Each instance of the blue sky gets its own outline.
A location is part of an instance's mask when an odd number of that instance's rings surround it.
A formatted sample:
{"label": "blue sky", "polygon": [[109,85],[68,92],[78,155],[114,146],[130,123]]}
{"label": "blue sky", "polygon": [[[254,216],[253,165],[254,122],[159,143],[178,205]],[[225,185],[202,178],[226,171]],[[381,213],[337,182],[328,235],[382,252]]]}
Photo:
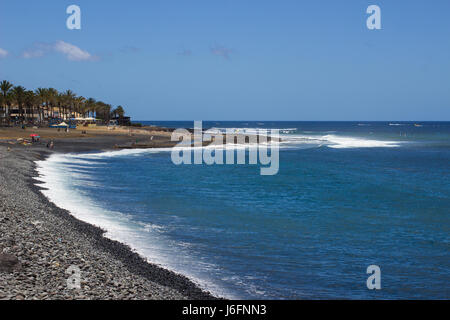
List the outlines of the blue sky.
{"label": "blue sky", "polygon": [[[252,0],[130,1],[73,0],[21,1],[0,2],[0,78],[33,89],[40,87],[53,87],[59,90],[71,89],[81,96],[97,98],[113,105],[123,105],[134,120],[423,120],[450,120],[450,0],[424,1],[337,0],[323,1]],[[366,9],[371,3],[381,7],[382,30],[368,30],[366,26]],[[66,9],[71,3],[81,7],[81,30],[67,30],[66,25]]]}

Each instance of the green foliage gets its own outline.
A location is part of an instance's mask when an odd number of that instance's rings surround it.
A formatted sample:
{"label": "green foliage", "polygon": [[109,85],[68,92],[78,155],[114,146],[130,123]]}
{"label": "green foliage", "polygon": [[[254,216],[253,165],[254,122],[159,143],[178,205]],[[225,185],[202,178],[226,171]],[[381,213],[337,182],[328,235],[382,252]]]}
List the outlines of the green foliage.
{"label": "green foliage", "polygon": [[[62,93],[53,88],[37,88],[34,92],[26,89],[21,86],[15,86],[4,79],[0,84],[0,114],[5,114],[5,118],[10,118],[6,111],[10,109],[5,107],[12,104],[14,104],[18,106],[22,120],[25,120],[25,115],[22,108],[25,107],[29,110],[37,110],[41,120],[47,117],[55,117],[58,111],[58,117],[67,119],[79,114],[88,117],[93,117],[107,121],[111,118],[111,115],[116,115],[120,117],[124,117],[125,111],[121,105],[112,111],[111,105],[101,101],[97,101],[93,98],[87,99],[81,96],[77,96],[73,91],[67,90]],[[33,111],[31,114],[35,114]]]}

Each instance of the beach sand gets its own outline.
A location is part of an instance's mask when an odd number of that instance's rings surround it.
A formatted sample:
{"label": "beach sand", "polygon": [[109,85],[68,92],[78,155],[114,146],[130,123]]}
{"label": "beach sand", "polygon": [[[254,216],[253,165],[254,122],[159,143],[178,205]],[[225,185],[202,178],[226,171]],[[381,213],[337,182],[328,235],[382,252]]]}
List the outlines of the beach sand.
{"label": "beach sand", "polygon": [[[131,143],[137,139],[148,139],[148,133],[136,132],[131,137],[128,132],[88,131],[86,135],[72,129],[67,133],[53,129],[29,129],[7,128],[0,131],[0,299],[205,299],[215,299],[210,293],[202,291],[197,285],[183,276],[149,263],[125,245],[102,236],[105,231],[76,219],[67,211],[57,207],[41,194],[33,179],[36,175],[34,161],[43,159],[53,152],[81,152],[99,150],[111,150],[117,144]],[[67,285],[67,279],[71,276],[65,272],[71,266],[78,266],[81,271],[81,289],[70,289]],[[16,142],[18,138],[25,138],[34,132],[41,136],[41,142],[27,146]],[[155,144],[167,142],[171,135],[164,132],[153,132]],[[45,145],[50,139],[54,140],[55,149],[49,150]]]}
{"label": "beach sand", "polygon": [[108,150],[117,147],[133,147],[134,144],[143,144],[150,148],[157,147],[169,147],[174,146],[177,142],[171,142],[171,133],[160,129],[152,128],[134,128],[118,127],[113,130],[106,127],[83,128],[79,129],[69,129],[68,133],[64,129],[59,130],[55,128],[38,128],[34,129],[29,127],[25,130],[17,127],[11,128],[0,128],[0,144],[6,144],[11,147],[17,145],[21,147],[23,142],[21,139],[31,140],[30,135],[35,134],[40,135],[40,143],[36,143],[29,147],[35,148],[41,145],[46,145],[48,141],[53,140],[55,145],[55,149],[64,152],[71,151],[76,152],[80,152],[96,150]]}

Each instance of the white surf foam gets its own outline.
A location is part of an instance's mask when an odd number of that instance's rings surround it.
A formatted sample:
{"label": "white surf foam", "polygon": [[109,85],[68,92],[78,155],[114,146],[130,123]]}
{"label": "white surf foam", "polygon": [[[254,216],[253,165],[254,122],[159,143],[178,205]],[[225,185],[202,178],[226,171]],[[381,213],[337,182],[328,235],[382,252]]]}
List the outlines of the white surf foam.
{"label": "white surf foam", "polygon": [[398,147],[401,145],[397,142],[393,141],[384,141],[368,139],[364,139],[352,137],[342,137],[334,135],[328,135],[323,137],[329,142],[332,143],[327,147],[336,148],[369,148],[392,147]]}
{"label": "white surf foam", "polygon": [[[102,188],[102,181],[96,181],[84,169],[106,165],[105,159],[113,157],[126,157],[165,152],[171,152],[175,150],[188,150],[192,148],[188,146],[179,146],[174,148],[130,149],[94,153],[76,154],[54,154],[44,161],[37,161],[37,169],[40,175],[37,179],[46,190],[42,190],[42,193],[58,206],[67,210],[78,219],[102,228],[106,231],[105,237],[127,244],[151,262],[187,276],[200,286],[217,295],[232,298],[238,298],[232,293],[226,290],[212,278],[210,274],[218,274],[219,267],[191,256],[182,250],[188,250],[188,246],[176,243],[165,235],[163,226],[135,221],[130,214],[105,209],[89,197],[83,190],[84,186]],[[324,146],[332,148],[359,148],[396,147],[400,146],[399,142],[340,136],[333,134],[297,134],[288,133],[279,135],[283,141],[279,144],[280,148],[317,147]],[[222,145],[221,149],[240,149],[257,148],[258,144],[247,145],[249,144],[237,145]],[[198,149],[217,148],[211,146],[193,148]],[[185,268],[193,265],[202,266],[198,268]],[[201,268],[203,272],[199,272]]]}
{"label": "white surf foam", "polygon": [[[390,141],[353,137],[333,135],[332,134],[322,135],[310,134],[306,135],[282,134],[278,137],[282,140],[279,142],[274,141],[270,142],[260,143],[229,144],[217,145],[212,144],[207,146],[194,147],[188,146],[176,146],[172,148],[131,149],[123,149],[123,150],[81,154],[77,156],[85,159],[94,160],[104,159],[102,158],[137,156],[144,154],[165,153],[169,153],[173,151],[192,151],[200,149],[233,150],[249,150],[258,148],[260,146],[270,147],[272,145],[276,145],[281,149],[286,149],[316,147],[326,147],[338,149],[353,148],[387,148],[400,147],[402,142],[398,141]],[[86,163],[100,165],[101,164],[73,158],[80,163]]]}
{"label": "white surf foam", "polygon": [[[86,175],[70,171],[68,167],[72,160],[90,156],[90,159],[100,159],[106,157],[131,154],[126,152],[115,151],[105,154],[54,154],[44,161],[36,161],[39,176],[37,184],[47,189],[41,191],[47,198],[59,207],[67,210],[78,219],[99,227],[106,231],[105,237],[127,244],[148,261],[188,277],[199,286],[219,296],[233,299],[238,297],[224,289],[209,276],[219,269],[219,267],[191,256],[182,250],[184,246],[165,236],[163,226],[134,220],[131,214],[105,209],[94,201],[80,188],[75,188],[78,186],[82,187],[87,185],[97,186],[93,183],[85,183]],[[203,272],[190,268],[190,266],[200,265]],[[101,184],[96,187],[102,188]]]}
{"label": "white surf foam", "polygon": [[205,133],[215,134],[223,134],[227,133],[236,134],[254,134],[265,135],[270,134],[271,129],[272,130],[276,130],[280,133],[289,134],[289,133],[293,133],[297,131],[297,128],[272,128],[268,129],[262,128],[241,128],[243,127],[230,128],[214,127],[209,129],[205,130]]}
{"label": "white surf foam", "polygon": [[341,136],[328,134],[329,135],[314,135],[310,134],[308,135],[299,135],[281,136],[283,146],[288,148],[294,146],[307,145],[319,147],[324,146],[331,148],[341,149],[348,148],[374,148],[399,147],[401,142],[395,141],[384,141],[380,140],[370,139],[355,137]]}
{"label": "white surf foam", "polygon": [[[295,134],[298,132],[298,128],[277,128],[280,134],[281,142],[279,146],[287,149],[299,147],[317,147],[324,146],[332,148],[338,148],[342,149],[347,148],[371,148],[394,147],[399,147],[401,142],[393,141],[386,141],[359,137],[343,136],[337,135],[335,131],[322,132],[322,133],[310,131],[301,131],[305,134]],[[259,128],[211,128],[206,131],[207,133],[214,134],[224,134],[226,131],[238,134],[253,134],[266,135],[270,134],[270,130],[267,130]],[[257,144],[249,146],[252,147],[257,147]],[[232,148],[232,146],[228,146],[224,148]],[[364,125],[371,125],[369,124],[361,124]]]}

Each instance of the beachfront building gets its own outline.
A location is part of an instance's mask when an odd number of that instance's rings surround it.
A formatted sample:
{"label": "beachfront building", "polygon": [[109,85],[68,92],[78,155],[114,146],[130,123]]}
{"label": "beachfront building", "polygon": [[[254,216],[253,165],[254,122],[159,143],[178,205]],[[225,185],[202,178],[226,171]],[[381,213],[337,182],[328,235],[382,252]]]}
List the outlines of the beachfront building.
{"label": "beachfront building", "polygon": [[93,127],[97,125],[97,119],[96,119],[92,117],[78,117],[74,118],[71,118],[70,121],[76,125],[78,127]]}
{"label": "beachfront building", "polygon": [[131,118],[127,116],[119,116],[115,117],[112,117],[110,121],[114,121],[117,125],[126,126],[132,125],[131,124]]}

